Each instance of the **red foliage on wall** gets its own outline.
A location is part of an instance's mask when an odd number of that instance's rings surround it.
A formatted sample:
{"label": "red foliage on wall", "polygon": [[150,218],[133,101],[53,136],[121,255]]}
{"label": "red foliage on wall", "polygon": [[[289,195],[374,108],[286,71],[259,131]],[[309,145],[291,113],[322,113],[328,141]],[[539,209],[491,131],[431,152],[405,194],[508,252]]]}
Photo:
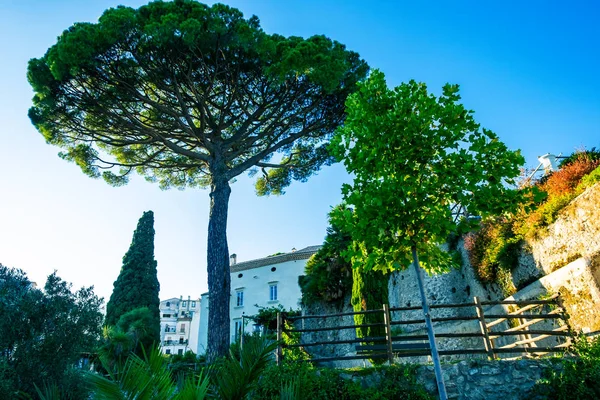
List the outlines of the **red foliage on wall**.
{"label": "red foliage on wall", "polygon": [[569,164],[564,166],[559,170],[553,173],[542,185],[541,189],[547,192],[551,196],[558,196],[573,192],[581,180],[582,177],[590,173],[600,165],[600,160],[594,160],[588,157],[580,157]]}

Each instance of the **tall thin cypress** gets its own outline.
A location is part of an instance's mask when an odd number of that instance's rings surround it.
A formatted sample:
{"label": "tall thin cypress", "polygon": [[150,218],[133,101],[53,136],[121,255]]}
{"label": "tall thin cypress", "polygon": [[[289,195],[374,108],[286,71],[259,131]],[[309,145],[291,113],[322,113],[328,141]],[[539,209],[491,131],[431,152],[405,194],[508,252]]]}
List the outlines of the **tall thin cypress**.
{"label": "tall thin cypress", "polygon": [[106,325],[116,325],[122,315],[136,308],[147,307],[152,313],[154,324],[149,330],[158,342],[160,333],[159,292],[160,287],[157,276],[157,263],[154,257],[154,218],[152,210],[143,213],[134,232],[132,242],[129,249],[123,258],[123,266],[117,279],[114,283],[114,289],[106,308]]}

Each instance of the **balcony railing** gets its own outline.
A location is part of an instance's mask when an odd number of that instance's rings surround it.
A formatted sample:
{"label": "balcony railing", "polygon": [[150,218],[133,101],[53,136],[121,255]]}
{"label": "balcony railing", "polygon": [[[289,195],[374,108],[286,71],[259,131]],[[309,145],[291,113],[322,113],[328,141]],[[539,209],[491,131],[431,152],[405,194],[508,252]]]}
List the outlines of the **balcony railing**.
{"label": "balcony railing", "polygon": [[186,345],[188,344],[188,340],[167,340],[163,341],[163,343],[164,346],[175,345]]}

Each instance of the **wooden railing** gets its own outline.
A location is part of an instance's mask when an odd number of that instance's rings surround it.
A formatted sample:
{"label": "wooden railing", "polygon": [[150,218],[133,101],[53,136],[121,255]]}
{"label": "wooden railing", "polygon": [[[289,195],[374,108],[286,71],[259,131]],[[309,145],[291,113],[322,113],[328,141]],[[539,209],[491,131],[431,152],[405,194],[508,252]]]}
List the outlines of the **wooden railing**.
{"label": "wooden railing", "polygon": [[[484,301],[475,296],[473,302],[456,304],[434,304],[430,305],[440,356],[484,355],[492,359],[509,354],[535,354],[540,355],[552,352],[562,352],[571,343],[572,333],[568,324],[568,317],[557,294],[549,298],[540,300]],[[354,345],[354,352],[343,356],[310,358],[311,362],[385,358],[391,362],[397,357],[418,357],[431,355],[427,334],[424,331],[425,318],[395,319],[392,316],[418,313],[422,316],[421,306],[405,307],[390,307],[383,305],[382,309],[324,315],[306,315],[286,318],[285,314],[278,314],[277,337],[279,344],[276,355],[278,364],[283,360],[284,349],[303,348],[310,354],[310,347],[319,346]],[[285,344],[282,340],[283,336],[298,333],[337,331],[376,327],[384,328],[385,336],[333,340],[303,341]],[[327,327],[307,328],[303,327],[308,320],[315,319],[322,321],[332,318],[377,313],[383,313],[383,323],[346,324]],[[443,316],[435,316],[437,310],[449,310],[448,314],[459,314],[460,308],[468,310],[459,315]],[[410,327],[414,328],[406,333],[394,334],[394,327]],[[447,340],[455,340],[455,346],[450,349],[443,343]],[[479,344],[474,347],[461,344],[469,340]],[[547,339],[543,346],[538,346],[538,342]],[[455,331],[459,323],[462,331]]]}

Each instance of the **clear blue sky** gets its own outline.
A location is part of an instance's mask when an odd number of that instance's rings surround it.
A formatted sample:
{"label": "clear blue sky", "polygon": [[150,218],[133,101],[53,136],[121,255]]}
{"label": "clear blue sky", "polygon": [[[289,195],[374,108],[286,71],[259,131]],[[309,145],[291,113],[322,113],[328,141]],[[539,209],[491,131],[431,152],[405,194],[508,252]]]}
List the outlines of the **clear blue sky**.
{"label": "clear blue sky", "polygon": [[[521,148],[529,166],[537,165],[536,156],[547,152],[567,154],[580,147],[600,146],[600,3],[593,1],[513,1],[479,2],[311,0],[235,0],[227,3],[242,10],[246,16],[257,14],[266,32],[304,36],[324,34],[343,43],[386,74],[391,86],[410,79],[425,81],[435,93],[446,82],[461,84],[464,104],[475,111],[479,123],[495,132],[512,148]],[[108,298],[121,266],[121,258],[129,246],[133,230],[143,211],[151,209],[155,212],[156,250],[162,298],[183,295],[197,296],[206,290],[206,239],[209,192],[198,190],[164,192],[139,178],[124,188],[113,188],[83,175],[77,167],[57,158],[58,149],[45,144],[26,116],[33,95],[25,77],[27,60],[41,56],[61,32],[75,22],[96,20],[104,9],[120,4],[118,0],[0,0],[0,263],[25,270],[39,284],[54,270],[77,287],[95,285],[97,293]],[[325,232],[327,211],[341,200],[340,185],[350,179],[340,165],[325,169],[307,183],[294,183],[283,197],[257,198],[250,180],[241,177],[233,186],[228,226],[229,248],[243,261],[322,242]],[[145,2],[132,0],[123,3],[137,8]]]}

